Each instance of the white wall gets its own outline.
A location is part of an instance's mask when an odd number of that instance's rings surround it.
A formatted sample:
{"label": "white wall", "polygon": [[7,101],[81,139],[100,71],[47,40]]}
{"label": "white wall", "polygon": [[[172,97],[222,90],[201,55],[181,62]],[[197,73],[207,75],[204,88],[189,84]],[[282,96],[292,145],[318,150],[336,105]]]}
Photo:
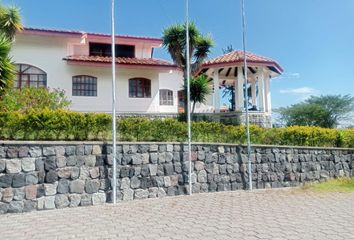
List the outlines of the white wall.
{"label": "white wall", "polygon": [[[210,94],[207,96],[206,101],[204,104],[197,103],[195,107],[195,113],[209,113],[214,112],[214,99],[213,95],[214,95],[213,91],[211,90]],[[193,107],[193,103],[192,101],[192,105]]]}
{"label": "white wall", "polygon": [[[71,109],[75,111],[94,112],[111,112],[111,97],[112,93],[111,82],[111,71],[110,64],[101,67],[97,66],[85,66],[68,64],[67,61],[62,60],[72,48],[72,44],[80,44],[81,38],[74,39],[54,37],[18,35],[11,54],[15,63],[20,63],[29,64],[40,68],[47,73],[47,85],[51,88],[59,88],[65,90],[68,97],[72,102]],[[180,88],[182,82],[180,74],[175,72],[169,73],[169,70],[147,69],[130,69],[117,67],[117,112],[177,112],[177,92]],[[89,75],[97,77],[97,97],[84,97],[72,96],[72,76],[77,75]],[[144,77],[151,80],[151,98],[129,98],[128,78]],[[159,107],[159,88],[164,88],[173,90],[175,99],[173,107]]]}
{"label": "white wall", "polygon": [[[159,89],[158,72],[149,70],[125,69],[117,68],[116,84],[117,110],[119,112],[159,112],[158,89]],[[71,85],[71,76],[84,74],[97,77],[97,97],[91,97],[73,96],[71,97],[72,103],[71,109],[77,111],[111,112],[112,92],[112,80],[111,69],[109,66],[105,67],[94,67],[74,65],[68,65],[67,67],[69,80]],[[129,78],[143,77],[151,80],[151,98],[129,98]]]}
{"label": "white wall", "polygon": [[18,35],[16,38],[15,43],[11,51],[11,54],[13,57],[14,62],[19,63],[29,64],[37,67],[41,69],[47,73],[47,83],[50,88],[61,88],[67,90],[71,89],[71,80],[65,79],[68,77],[66,69],[67,63],[61,59],[66,56],[67,52],[67,42],[73,43],[81,41],[78,39],[74,39],[47,37],[40,36]]}
{"label": "white wall", "polygon": [[152,51],[153,47],[152,49],[151,45],[148,45],[144,43],[140,43],[135,45],[135,57],[138,58],[151,58]]}
{"label": "white wall", "polygon": [[176,71],[171,71],[168,73],[160,73],[159,76],[159,85],[160,89],[165,89],[172,90],[173,92],[173,106],[160,106],[160,112],[173,113],[177,113],[178,111],[178,91],[182,89],[183,89],[183,76],[182,72]]}

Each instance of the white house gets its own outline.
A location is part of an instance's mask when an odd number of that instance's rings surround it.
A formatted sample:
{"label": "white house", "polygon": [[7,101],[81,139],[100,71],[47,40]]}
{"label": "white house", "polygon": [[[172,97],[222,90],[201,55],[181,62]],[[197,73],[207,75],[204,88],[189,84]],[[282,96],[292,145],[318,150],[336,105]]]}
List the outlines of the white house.
{"label": "white house", "polygon": [[[111,84],[111,36],[106,34],[89,33],[77,31],[68,31],[31,28],[26,28],[21,32],[17,34],[11,55],[17,66],[17,72],[15,82],[15,87],[20,88],[25,86],[57,88],[65,90],[68,97],[72,102],[71,110],[87,112],[111,112]],[[178,113],[183,109],[184,99],[181,89],[183,80],[181,71],[173,63],[153,57],[154,49],[162,46],[162,40],[158,38],[116,35],[117,73],[116,79],[117,113]],[[221,97],[220,88],[227,86],[234,86],[234,101],[232,111],[244,112],[246,106],[245,102],[249,102],[253,116],[250,121],[266,126],[270,126],[271,105],[270,86],[270,79],[281,74],[283,68],[274,60],[253,54],[247,52],[248,71],[248,86],[251,90],[251,97],[248,101],[244,101],[244,81],[243,52],[235,51],[205,62],[200,72],[209,76],[213,94],[209,98],[206,104],[197,105],[196,112],[211,113],[230,110],[220,108]]]}
{"label": "white house", "polygon": [[[32,86],[36,87],[45,86],[52,88],[59,88],[65,90],[68,97],[72,102],[71,109],[75,111],[94,112],[111,112],[111,97],[112,93],[111,82],[111,35],[70,31],[66,31],[26,28],[22,32],[17,34],[11,55],[17,66],[18,73],[15,82],[15,87]],[[154,49],[161,47],[162,40],[157,38],[126,36],[116,36],[117,67],[117,111],[122,112],[155,113],[168,112],[177,113],[177,91],[182,87],[182,80],[181,73],[174,64],[163,60],[153,58]]]}

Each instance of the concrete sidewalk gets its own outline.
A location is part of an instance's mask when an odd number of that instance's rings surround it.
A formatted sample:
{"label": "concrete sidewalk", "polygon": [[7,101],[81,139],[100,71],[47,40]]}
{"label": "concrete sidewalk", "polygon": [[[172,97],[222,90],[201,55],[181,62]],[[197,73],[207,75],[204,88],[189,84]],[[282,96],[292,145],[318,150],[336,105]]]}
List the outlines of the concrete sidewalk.
{"label": "concrete sidewalk", "polygon": [[115,206],[111,204],[100,206],[75,208],[59,210],[35,212],[23,214],[10,214],[0,216],[0,239],[54,239],[174,239],[248,239],[295,239],[354,239],[354,193],[317,193],[295,189],[284,189],[280,190],[257,190],[251,193],[242,191],[218,193],[198,194],[191,196],[169,197],[161,199],[149,199],[145,200],[119,203]]}

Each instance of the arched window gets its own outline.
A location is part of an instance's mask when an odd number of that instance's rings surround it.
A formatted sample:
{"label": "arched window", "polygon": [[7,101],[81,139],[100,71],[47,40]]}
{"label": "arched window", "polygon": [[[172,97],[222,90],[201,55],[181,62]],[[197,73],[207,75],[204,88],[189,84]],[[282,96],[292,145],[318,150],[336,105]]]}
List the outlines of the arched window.
{"label": "arched window", "polygon": [[92,76],[82,75],[72,76],[72,95],[75,96],[97,96],[97,78]]}
{"label": "arched window", "polygon": [[166,89],[160,89],[159,93],[160,99],[160,105],[174,106],[173,105],[173,91]]}
{"label": "arched window", "polygon": [[26,64],[15,64],[16,72],[15,71],[14,88],[20,89],[26,87],[33,87],[38,88],[43,87],[47,87],[47,73],[42,70],[34,66],[33,66]]}
{"label": "arched window", "polygon": [[150,98],[151,96],[151,80],[143,78],[132,78],[134,79],[129,79],[129,97],[132,98]]}

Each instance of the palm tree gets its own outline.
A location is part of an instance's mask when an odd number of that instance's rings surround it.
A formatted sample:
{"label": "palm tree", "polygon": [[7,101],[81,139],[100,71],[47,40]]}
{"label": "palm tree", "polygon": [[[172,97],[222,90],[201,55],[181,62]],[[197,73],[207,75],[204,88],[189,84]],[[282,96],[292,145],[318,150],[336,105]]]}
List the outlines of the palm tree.
{"label": "palm tree", "polygon": [[[174,62],[178,67],[182,69],[184,76],[184,86],[186,86],[187,67],[186,64],[187,60],[186,51],[186,24],[175,24],[163,30],[163,44],[170,54]],[[202,35],[194,23],[189,23],[190,49],[190,54],[189,58],[191,63],[191,75],[196,76],[202,64],[207,57],[214,43],[211,37],[207,35]],[[187,112],[187,104],[184,104],[185,112]],[[184,95],[187,96],[186,91],[186,87],[184,87]],[[190,95],[193,95],[192,91]]]}
{"label": "palm tree", "polygon": [[204,103],[206,102],[206,98],[210,93],[210,88],[208,78],[205,74],[195,77],[192,78],[190,84],[191,96],[190,96],[192,101],[193,101],[192,113],[194,113],[196,103]]}
{"label": "palm tree", "polygon": [[2,96],[4,92],[5,89],[12,87],[12,81],[14,77],[14,72],[15,68],[9,56],[10,51],[11,47],[11,43],[8,38],[3,35],[0,34],[0,96]]}
{"label": "palm tree", "polygon": [[8,7],[0,6],[0,29],[1,33],[5,35],[7,37],[12,41],[17,31],[21,31],[23,28],[21,17],[19,9],[13,6]]}
{"label": "palm tree", "polygon": [[18,8],[14,7],[8,7],[0,6],[0,96],[2,96],[6,88],[12,87],[12,83],[14,76],[14,72],[15,68],[10,57],[9,58],[10,51],[14,37],[17,31],[21,31],[23,28],[20,14]]}

